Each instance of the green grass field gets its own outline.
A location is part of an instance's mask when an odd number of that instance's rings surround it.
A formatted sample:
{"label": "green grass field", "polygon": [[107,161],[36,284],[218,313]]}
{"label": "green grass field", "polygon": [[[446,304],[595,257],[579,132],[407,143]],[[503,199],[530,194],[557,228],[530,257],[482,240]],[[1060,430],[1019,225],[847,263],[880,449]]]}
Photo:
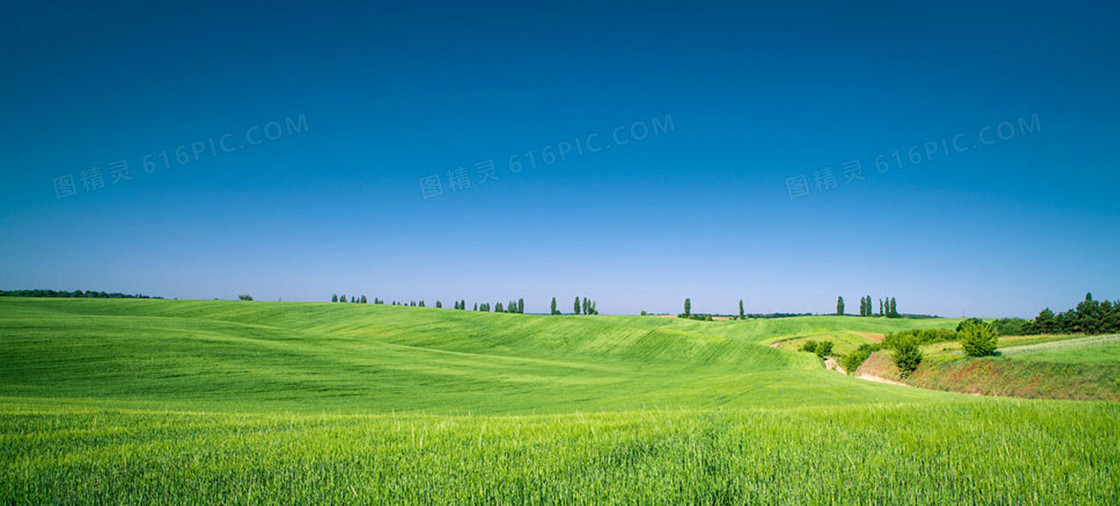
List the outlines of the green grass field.
{"label": "green grass field", "polygon": [[1120,336],[1112,335],[1110,336],[1096,336],[1065,340],[1059,342],[1038,344],[1005,349],[1002,353],[1017,360],[1065,364],[1120,364]]}
{"label": "green grass field", "polygon": [[954,327],[958,320],[892,320],[845,317],[809,317],[739,322],[702,322],[652,317],[557,317],[363,305],[200,301],[0,299],[0,503],[197,503],[605,503],[928,504],[932,503],[1103,504],[1120,502],[1120,407],[1117,403],[997,399],[872,383],[825,370],[815,356],[768,347],[773,342],[823,334],[884,333],[915,327]]}

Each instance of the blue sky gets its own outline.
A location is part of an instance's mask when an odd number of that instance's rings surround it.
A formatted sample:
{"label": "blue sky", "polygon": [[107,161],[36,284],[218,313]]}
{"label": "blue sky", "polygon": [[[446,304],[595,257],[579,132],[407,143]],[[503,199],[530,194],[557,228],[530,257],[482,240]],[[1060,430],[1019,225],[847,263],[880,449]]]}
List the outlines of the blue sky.
{"label": "blue sky", "polygon": [[[575,295],[595,298],[603,313],[677,312],[686,296],[698,311],[731,312],[742,298],[750,311],[830,312],[840,294],[854,313],[861,295],[897,297],[899,311],[947,315],[1032,316],[1042,307],[1069,308],[1086,293],[1120,299],[1120,199],[1116,198],[1120,103],[1120,8],[1114,3],[881,3],[856,6],[831,3],[710,4],[573,2],[554,3],[198,3],[178,7],[115,1],[112,6],[34,2],[0,7],[0,55],[4,62],[0,131],[0,288],[96,289],[188,298],[231,298],[249,292],[259,300],[326,300],[334,292],[403,300],[505,301],[524,296],[529,311],[544,311],[554,295],[565,309]],[[597,149],[544,165],[543,158],[578,140]],[[472,185],[452,191],[449,171],[465,167]],[[423,195],[420,180],[439,175],[443,195]],[[484,181],[475,165],[492,160],[496,178]],[[642,138],[643,127],[670,123],[672,128]],[[843,169],[858,159],[863,179]]]}

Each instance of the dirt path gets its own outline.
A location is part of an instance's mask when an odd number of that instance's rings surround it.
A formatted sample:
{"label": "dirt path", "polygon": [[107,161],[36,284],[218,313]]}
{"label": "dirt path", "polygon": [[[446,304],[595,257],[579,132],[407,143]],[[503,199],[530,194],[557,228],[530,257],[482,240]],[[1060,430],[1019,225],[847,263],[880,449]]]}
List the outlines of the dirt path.
{"label": "dirt path", "polygon": [[[857,373],[854,377],[860,379],[873,382],[881,383],[913,388],[913,386],[908,384],[881,377],[876,375],[865,373]],[[826,357],[824,361],[826,368],[839,373],[847,375],[847,371],[832,357]],[[773,348],[777,348],[786,341],[778,341],[768,345]],[[868,334],[863,336],[870,338]]]}
{"label": "dirt path", "polygon": [[842,374],[848,374],[845,370],[836,360],[831,357],[826,357],[824,361],[827,369],[830,370],[836,371]]}
{"label": "dirt path", "polygon": [[857,372],[856,378],[864,380],[873,382],[889,384],[913,388],[912,385],[892,380],[878,376],[871,375],[867,374],[858,374]]}

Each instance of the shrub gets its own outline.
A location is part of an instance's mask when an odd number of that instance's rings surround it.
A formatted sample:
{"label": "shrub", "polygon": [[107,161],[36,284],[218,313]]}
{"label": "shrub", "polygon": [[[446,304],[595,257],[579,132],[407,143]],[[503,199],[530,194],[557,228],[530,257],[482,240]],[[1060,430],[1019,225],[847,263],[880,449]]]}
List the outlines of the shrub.
{"label": "shrub", "polygon": [[799,350],[805,352],[815,353],[817,349],[818,345],[815,340],[809,340],[804,342],[801,346]]}
{"label": "shrub", "polygon": [[976,318],[969,318],[964,320],[957,325],[956,331],[959,333],[963,331],[966,325],[973,324],[982,324],[983,320]]}
{"label": "shrub", "polygon": [[917,342],[913,340],[908,340],[900,342],[896,345],[892,359],[894,363],[899,370],[902,378],[907,378],[921,363],[923,359],[923,355]]}
{"label": "shrub", "polygon": [[966,354],[975,357],[981,357],[994,355],[997,347],[997,333],[992,324],[969,320],[962,323],[963,327],[960,333],[962,347]]}
{"label": "shrub", "polygon": [[820,358],[824,358],[831,353],[834,345],[832,341],[823,341],[818,344],[816,348],[815,352]]}
{"label": "shrub", "polygon": [[1019,335],[1025,335],[1030,334],[1032,330],[1033,322],[1029,320],[1014,318],[1003,318],[994,321],[993,326],[998,335],[1006,336]]}
{"label": "shrub", "polygon": [[956,331],[948,329],[912,329],[893,333],[887,334],[882,343],[884,347],[893,348],[902,342],[911,340],[920,345],[933,343],[955,341],[960,337]]}
{"label": "shrub", "polygon": [[855,374],[856,370],[867,360],[876,347],[868,344],[863,344],[855,351],[841,358],[841,365],[848,374]]}
{"label": "shrub", "polygon": [[238,296],[239,301],[253,301],[253,299],[251,295],[245,294],[243,294]]}

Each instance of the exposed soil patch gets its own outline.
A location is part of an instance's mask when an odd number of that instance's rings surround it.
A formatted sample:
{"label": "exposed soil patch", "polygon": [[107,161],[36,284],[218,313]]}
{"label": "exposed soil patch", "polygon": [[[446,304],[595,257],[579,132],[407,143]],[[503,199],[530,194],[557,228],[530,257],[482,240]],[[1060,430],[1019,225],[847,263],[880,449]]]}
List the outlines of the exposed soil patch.
{"label": "exposed soil patch", "polygon": [[865,338],[875,343],[881,343],[885,337],[885,334],[877,333],[855,333],[855,334]]}

